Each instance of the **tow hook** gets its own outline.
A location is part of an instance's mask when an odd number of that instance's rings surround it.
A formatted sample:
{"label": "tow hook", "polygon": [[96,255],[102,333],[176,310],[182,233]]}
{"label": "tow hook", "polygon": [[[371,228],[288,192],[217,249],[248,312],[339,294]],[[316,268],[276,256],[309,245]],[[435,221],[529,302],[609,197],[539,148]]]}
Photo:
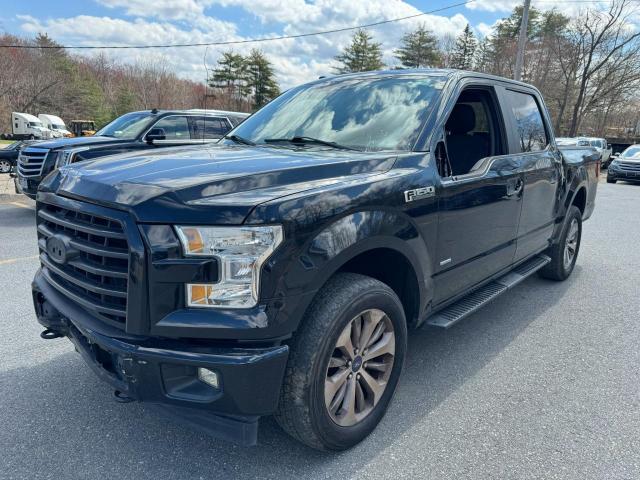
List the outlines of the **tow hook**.
{"label": "tow hook", "polygon": [[63,337],[65,336],[61,333],[50,329],[46,329],[39,334],[42,339],[49,340]]}
{"label": "tow hook", "polygon": [[130,403],[136,400],[121,391],[115,389],[114,394],[114,398],[116,402],[121,403]]}

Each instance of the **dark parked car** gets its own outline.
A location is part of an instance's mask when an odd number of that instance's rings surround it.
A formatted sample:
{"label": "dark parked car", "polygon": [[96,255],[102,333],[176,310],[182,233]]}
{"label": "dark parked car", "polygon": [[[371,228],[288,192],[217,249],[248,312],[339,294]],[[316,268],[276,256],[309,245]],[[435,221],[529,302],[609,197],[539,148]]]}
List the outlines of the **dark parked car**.
{"label": "dark parked car", "polygon": [[16,141],[10,144],[3,148],[0,148],[0,173],[8,173],[12,171],[16,165],[17,160],[19,153],[19,151],[27,145],[34,142],[32,141],[26,140],[24,141]]}
{"label": "dark parked car", "polygon": [[615,183],[619,180],[634,182],[640,182],[640,145],[631,145],[612,160],[607,171],[607,183]]}
{"label": "dark parked car", "polygon": [[64,138],[42,142],[35,146],[24,149],[18,160],[18,175],[16,179],[16,191],[35,199],[38,186],[41,180],[52,171],[60,166],[114,154],[144,150],[170,146],[194,144],[217,141],[249,115],[245,113],[208,110],[177,110],[166,111],[153,110],[128,113],[118,118],[91,136]]}
{"label": "dark parked car", "polygon": [[502,78],[461,71],[421,70],[361,73],[322,79],[287,91],[237,127],[220,144],[119,156],[62,169],[42,182],[37,199],[37,225],[41,264],[33,282],[33,300],[44,338],[68,337],[98,376],[113,386],[117,400],[163,404],[164,409],[216,434],[248,444],[256,442],[259,417],[273,414],[286,432],[315,449],[346,450],[366,437],[383,417],[396,388],[406,355],[408,331],[424,325],[447,328],[537,271],[547,279],[564,280],[571,275],[579,252],[583,223],[594,210],[600,154],[590,147],[558,149],[541,95],[534,87]]}

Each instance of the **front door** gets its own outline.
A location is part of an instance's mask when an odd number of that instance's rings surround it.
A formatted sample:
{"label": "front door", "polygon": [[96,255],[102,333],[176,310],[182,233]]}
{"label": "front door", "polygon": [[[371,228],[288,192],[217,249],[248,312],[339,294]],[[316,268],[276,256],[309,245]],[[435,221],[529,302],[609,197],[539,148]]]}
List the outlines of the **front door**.
{"label": "front door", "polygon": [[523,176],[519,165],[514,156],[509,155],[504,119],[493,87],[466,87],[460,94],[445,124],[445,136],[439,147],[442,158],[438,158],[438,168],[441,178],[438,186],[439,212],[437,250],[434,268],[434,306],[446,301],[510,266],[514,259],[518,226],[522,203]]}

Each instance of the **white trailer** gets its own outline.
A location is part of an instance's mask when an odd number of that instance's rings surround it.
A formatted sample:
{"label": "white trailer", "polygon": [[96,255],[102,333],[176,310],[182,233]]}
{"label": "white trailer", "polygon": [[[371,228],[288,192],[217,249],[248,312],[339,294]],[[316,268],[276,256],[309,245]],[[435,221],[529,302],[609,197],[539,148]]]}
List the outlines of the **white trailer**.
{"label": "white trailer", "polygon": [[54,115],[46,114],[39,114],[38,117],[42,123],[44,127],[50,130],[53,138],[70,137],[73,135],[71,133],[67,128],[63,120],[59,117]]}
{"label": "white trailer", "polygon": [[47,139],[52,138],[51,130],[45,127],[37,117],[26,113],[12,112],[11,122],[12,126],[12,134],[5,136],[5,138],[18,140],[29,139]]}

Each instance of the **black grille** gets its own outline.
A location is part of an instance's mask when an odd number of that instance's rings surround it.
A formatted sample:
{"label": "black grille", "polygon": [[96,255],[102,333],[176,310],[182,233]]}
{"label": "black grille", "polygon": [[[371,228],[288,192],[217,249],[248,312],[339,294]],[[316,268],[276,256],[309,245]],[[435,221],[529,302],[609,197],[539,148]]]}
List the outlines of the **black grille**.
{"label": "black grille", "polygon": [[[116,220],[72,210],[49,204],[39,204],[37,224],[40,259],[43,266],[43,271],[50,284],[93,315],[113,326],[124,328],[126,321],[128,261],[128,245],[122,224]],[[57,235],[68,242],[69,249],[76,254],[61,263],[53,259],[47,252],[47,238]]]}
{"label": "black grille", "polygon": [[640,162],[620,162],[619,165],[620,169],[624,171],[639,172],[640,174]]}

